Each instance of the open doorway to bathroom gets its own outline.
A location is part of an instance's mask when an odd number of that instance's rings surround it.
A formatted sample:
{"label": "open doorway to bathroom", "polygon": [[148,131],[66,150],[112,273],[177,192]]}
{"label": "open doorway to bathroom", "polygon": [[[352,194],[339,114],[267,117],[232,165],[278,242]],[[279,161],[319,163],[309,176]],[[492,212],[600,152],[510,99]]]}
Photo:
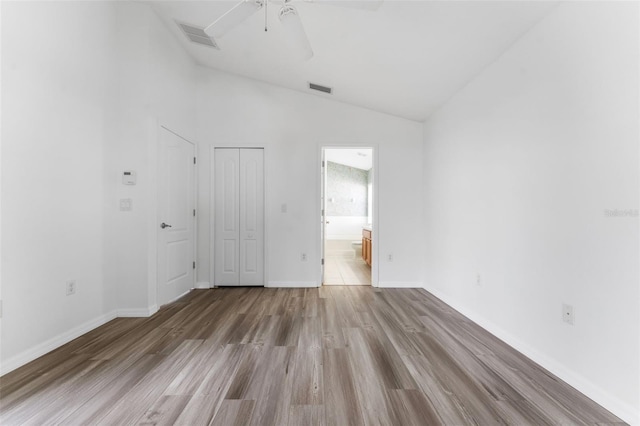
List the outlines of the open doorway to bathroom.
{"label": "open doorway to bathroom", "polygon": [[324,264],[323,273],[323,285],[372,285],[372,275],[373,199],[374,190],[373,185],[373,148],[362,148],[324,148],[322,173],[323,235],[322,239]]}

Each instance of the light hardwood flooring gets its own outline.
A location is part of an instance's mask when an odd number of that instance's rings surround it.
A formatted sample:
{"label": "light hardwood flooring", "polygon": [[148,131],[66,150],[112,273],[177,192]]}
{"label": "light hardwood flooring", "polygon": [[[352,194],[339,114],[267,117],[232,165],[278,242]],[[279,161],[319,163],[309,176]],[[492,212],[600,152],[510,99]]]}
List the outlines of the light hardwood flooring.
{"label": "light hardwood flooring", "polygon": [[231,288],[196,290],[148,318],[119,318],[0,378],[0,425],[180,424],[185,425],[381,425],[612,424],[620,420],[566,384],[486,332],[425,291],[409,289],[380,289],[354,286],[301,289]]}

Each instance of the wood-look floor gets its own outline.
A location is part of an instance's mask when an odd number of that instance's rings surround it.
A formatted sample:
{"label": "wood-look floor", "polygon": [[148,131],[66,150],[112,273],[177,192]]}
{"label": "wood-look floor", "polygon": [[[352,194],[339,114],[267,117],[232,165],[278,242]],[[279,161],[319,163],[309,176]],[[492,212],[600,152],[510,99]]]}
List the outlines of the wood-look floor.
{"label": "wood-look floor", "polygon": [[358,287],[325,287],[318,289],[231,288],[195,291],[148,318],[119,318],[0,378],[0,425],[182,424],[187,425],[381,425],[612,424],[620,420],[477,326],[423,290]]}

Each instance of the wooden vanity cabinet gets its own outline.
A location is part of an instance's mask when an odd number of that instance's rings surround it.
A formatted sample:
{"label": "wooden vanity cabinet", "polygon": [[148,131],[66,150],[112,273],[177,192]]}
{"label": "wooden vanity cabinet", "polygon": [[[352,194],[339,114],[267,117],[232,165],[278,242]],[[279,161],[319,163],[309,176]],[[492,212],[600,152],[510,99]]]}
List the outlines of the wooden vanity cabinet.
{"label": "wooden vanity cabinet", "polygon": [[371,266],[372,252],[371,248],[372,244],[371,236],[372,232],[369,230],[363,229],[362,236],[362,257],[367,265]]}

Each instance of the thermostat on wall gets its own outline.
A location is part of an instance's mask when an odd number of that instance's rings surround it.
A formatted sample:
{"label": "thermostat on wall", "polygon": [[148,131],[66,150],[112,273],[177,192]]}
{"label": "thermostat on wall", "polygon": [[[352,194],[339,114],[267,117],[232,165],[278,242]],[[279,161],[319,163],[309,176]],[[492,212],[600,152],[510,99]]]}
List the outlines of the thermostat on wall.
{"label": "thermostat on wall", "polygon": [[125,185],[135,185],[136,183],[136,173],[135,171],[125,170],[122,175],[122,183]]}

